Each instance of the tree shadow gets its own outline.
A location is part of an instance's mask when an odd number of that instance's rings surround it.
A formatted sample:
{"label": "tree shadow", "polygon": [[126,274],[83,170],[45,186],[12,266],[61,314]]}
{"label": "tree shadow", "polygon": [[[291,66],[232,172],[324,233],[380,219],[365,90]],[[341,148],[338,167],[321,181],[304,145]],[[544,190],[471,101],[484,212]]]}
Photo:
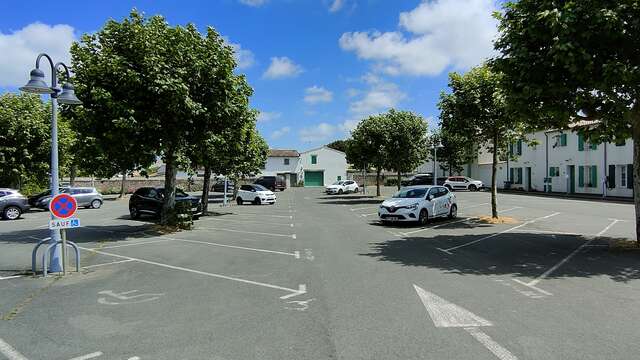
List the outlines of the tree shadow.
{"label": "tree shadow", "polygon": [[[484,240],[479,240],[493,234],[471,235],[438,235],[430,237],[407,237],[400,239],[394,239],[371,244],[371,251],[360,255],[375,258],[379,261],[386,261],[406,266],[438,269],[446,273],[462,275],[483,275],[488,276],[505,275],[526,278],[536,278],[568,256],[588,240],[581,236],[540,234],[512,232]],[[627,282],[640,279],[640,252],[620,252],[610,251],[607,245],[611,238],[600,237],[584,248],[562,266],[548,276],[548,278],[582,278],[606,276],[617,282]],[[455,248],[465,244],[470,245]],[[478,243],[468,244],[474,241]]]}
{"label": "tree shadow", "polygon": [[459,217],[454,219],[450,219],[443,217],[431,219],[428,224],[423,226],[416,222],[409,222],[383,223],[379,220],[373,220],[369,221],[369,225],[392,229],[400,229],[413,230],[424,229],[424,231],[428,231],[430,229],[467,229],[493,227],[493,225],[480,221],[475,218],[471,218]]}
{"label": "tree shadow", "polygon": [[[156,224],[149,222],[136,221],[131,224],[116,225],[86,226],[74,229],[67,230],[67,239],[79,244],[96,242],[100,241],[107,242],[117,242],[135,238],[146,238],[159,236],[165,234]],[[49,236],[48,229],[30,229],[7,232],[3,233],[0,237],[0,244],[36,244],[42,239]]]}
{"label": "tree shadow", "polygon": [[328,205],[328,204],[339,205],[361,205],[372,204],[377,205],[382,203],[384,199],[368,198],[361,198],[363,199],[343,200],[339,200],[325,201],[319,202],[319,204]]}

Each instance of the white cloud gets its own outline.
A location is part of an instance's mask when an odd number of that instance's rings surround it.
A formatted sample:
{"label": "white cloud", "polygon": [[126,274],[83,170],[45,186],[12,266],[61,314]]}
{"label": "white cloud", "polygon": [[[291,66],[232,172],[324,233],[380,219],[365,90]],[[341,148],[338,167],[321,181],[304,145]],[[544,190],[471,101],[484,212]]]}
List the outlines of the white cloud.
{"label": "white cloud", "polygon": [[312,143],[329,140],[335,135],[339,128],[338,126],[333,125],[323,122],[319,124],[311,127],[304,128],[299,131],[299,136],[301,141],[307,143]]}
{"label": "white cloud", "polygon": [[290,127],[286,126],[272,132],[270,137],[275,140],[280,138],[290,133],[291,129]]}
{"label": "white cloud", "polygon": [[243,49],[241,45],[237,43],[231,43],[226,37],[225,39],[226,43],[233,48],[234,52],[234,57],[238,66],[238,69],[244,69],[249,68],[255,64],[255,57],[252,51],[247,49]]}
{"label": "white cloud", "polygon": [[373,74],[368,74],[363,77],[363,81],[368,84],[369,87],[361,98],[351,103],[349,109],[354,115],[367,116],[379,112],[388,110],[390,108],[397,106],[400,102],[406,98],[406,94],[400,90],[396,84],[387,81]]}
{"label": "white cloud", "polygon": [[345,4],[345,0],[333,0],[333,1],[329,9],[329,12],[335,13],[341,10]]}
{"label": "white cloud", "polygon": [[412,75],[437,75],[451,67],[458,69],[465,69],[475,65],[494,54],[492,43],[497,34],[497,21],[492,16],[492,12],[497,10],[494,1],[486,0],[440,0],[424,1],[411,11],[400,13],[399,22],[402,31],[384,32],[375,31],[367,32],[346,32],[340,37],[339,44],[343,50],[355,52],[359,58],[376,62],[375,69],[391,75],[407,74]]}
{"label": "white cloud", "polygon": [[[51,26],[37,22],[28,25],[19,30],[5,34],[0,32],[0,78],[0,86],[12,87],[24,85],[29,80],[29,72],[34,68],[37,55],[42,52],[49,54],[55,62],[63,62],[70,66],[70,55],[69,51],[71,44],[75,39],[73,27],[63,24]],[[44,58],[40,65],[46,75],[46,81],[50,82],[50,67]]]}
{"label": "white cloud", "polygon": [[361,91],[357,89],[353,88],[349,88],[346,93],[348,98],[352,98],[357,96],[361,94]]}
{"label": "white cloud", "polygon": [[245,5],[251,6],[254,7],[258,7],[263,5],[267,3],[268,0],[239,0],[239,2]]}
{"label": "white cloud", "polygon": [[301,66],[296,64],[290,59],[287,57],[272,57],[271,62],[268,68],[263,75],[264,78],[271,79],[276,79],[290,77],[294,77],[298,75],[304,71]]}
{"label": "white cloud", "polygon": [[313,86],[305,89],[304,101],[309,104],[326,103],[331,102],[333,98],[333,93],[325,88],[313,85]]}
{"label": "white cloud", "polygon": [[280,118],[282,114],[279,112],[260,112],[257,118],[258,123],[259,122],[269,122],[276,119]]}

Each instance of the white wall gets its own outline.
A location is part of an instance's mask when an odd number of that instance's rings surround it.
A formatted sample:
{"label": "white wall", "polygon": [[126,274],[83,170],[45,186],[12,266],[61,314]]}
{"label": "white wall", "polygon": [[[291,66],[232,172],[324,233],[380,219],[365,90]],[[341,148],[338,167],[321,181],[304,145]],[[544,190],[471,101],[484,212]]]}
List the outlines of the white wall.
{"label": "white wall", "polygon": [[[304,180],[304,170],[317,171],[324,171],[324,184],[327,185],[336,181],[339,175],[342,180],[347,179],[347,167],[346,156],[344,153],[325,147],[320,148],[307,151],[300,154],[300,167],[301,173],[300,178]],[[311,164],[311,155],[317,155],[317,164]]]}

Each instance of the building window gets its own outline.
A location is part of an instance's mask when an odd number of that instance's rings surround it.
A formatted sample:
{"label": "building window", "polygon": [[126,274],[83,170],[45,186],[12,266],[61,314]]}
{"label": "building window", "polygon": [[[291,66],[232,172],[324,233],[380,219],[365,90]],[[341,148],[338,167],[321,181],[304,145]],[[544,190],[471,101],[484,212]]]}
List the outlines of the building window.
{"label": "building window", "polygon": [[510,155],[518,155],[518,156],[522,155],[522,143],[523,143],[521,139],[520,139],[515,143],[510,144],[510,148],[509,151]]}
{"label": "building window", "polygon": [[317,164],[317,155],[311,155],[311,164]]}
{"label": "building window", "polygon": [[561,134],[560,137],[560,146],[562,147],[566,147],[567,145],[567,134]]}
{"label": "building window", "polygon": [[625,165],[621,165],[620,168],[621,177],[620,186],[624,188],[625,187],[627,187],[627,170]]}
{"label": "building window", "polygon": [[284,160],[284,165],[289,165],[290,163],[290,159],[286,158]]}
{"label": "building window", "polygon": [[559,167],[550,167],[549,170],[549,176],[552,177],[558,177],[560,176],[560,172]]}
{"label": "building window", "polygon": [[579,166],[579,170],[578,183],[579,187],[588,187],[597,188],[598,186],[597,165],[591,166]]}
{"label": "building window", "polygon": [[523,169],[521,168],[511,168],[510,171],[510,182],[514,184],[522,184],[523,182]]}

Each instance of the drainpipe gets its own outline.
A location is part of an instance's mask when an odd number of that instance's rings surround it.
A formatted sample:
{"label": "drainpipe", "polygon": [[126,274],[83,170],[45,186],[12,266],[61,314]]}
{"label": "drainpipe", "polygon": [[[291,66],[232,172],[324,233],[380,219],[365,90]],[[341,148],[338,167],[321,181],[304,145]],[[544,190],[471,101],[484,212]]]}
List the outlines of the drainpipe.
{"label": "drainpipe", "polygon": [[549,133],[545,132],[545,181],[545,186],[546,192],[550,192],[549,184],[551,184],[548,182],[549,176],[549,159],[548,134]]}
{"label": "drainpipe", "polygon": [[603,170],[604,178],[602,182],[603,186],[603,198],[607,198],[607,184],[608,176],[607,155],[607,142],[603,142],[604,151],[603,158],[604,162],[604,166]]}

